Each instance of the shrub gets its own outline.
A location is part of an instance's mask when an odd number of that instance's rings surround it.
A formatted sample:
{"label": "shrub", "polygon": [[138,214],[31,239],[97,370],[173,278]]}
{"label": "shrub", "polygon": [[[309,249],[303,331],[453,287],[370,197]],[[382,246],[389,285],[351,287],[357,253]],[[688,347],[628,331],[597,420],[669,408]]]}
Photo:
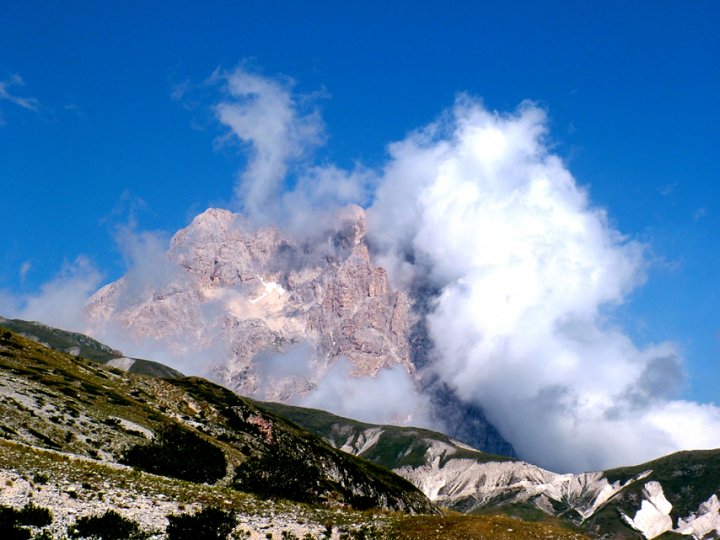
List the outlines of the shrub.
{"label": "shrub", "polygon": [[169,523],[166,532],[168,540],[226,540],[228,536],[235,526],[237,521],[235,514],[214,508],[206,508],[194,515],[187,513],[179,515],[171,515],[167,516]]}
{"label": "shrub", "polygon": [[8,532],[6,536],[14,540],[16,539],[23,540],[30,537],[29,531],[22,529],[18,526],[18,510],[14,509],[14,508],[2,505],[0,508],[0,530]]}
{"label": "shrub", "polygon": [[131,447],[121,458],[122,463],[133,466],[151,473],[199,483],[212,483],[224,477],[226,470],[226,461],[224,453],[218,448],[191,431],[175,424],[169,424],[159,432],[156,440],[148,444],[141,444]]}
{"label": "shrub", "polygon": [[87,538],[95,540],[138,540],[146,538],[146,534],[142,532],[138,524],[124,517],[112,510],[108,510],[105,514],[98,516],[85,516],[78,519],[75,524],[68,529],[70,538]]}
{"label": "shrub", "polygon": [[48,509],[36,506],[32,503],[28,503],[25,507],[20,510],[6,506],[0,506],[0,528],[3,540],[29,540],[31,536],[30,531],[23,526],[30,526],[41,527],[52,523],[52,515]]}
{"label": "shrub", "polygon": [[49,509],[37,506],[30,502],[29,501],[19,512],[19,524],[37,527],[43,527],[51,524],[53,520],[52,515]]}
{"label": "shrub", "polygon": [[29,530],[18,526],[13,526],[8,529],[3,529],[3,540],[28,540],[31,538],[31,534]]}
{"label": "shrub", "polygon": [[41,473],[35,473],[32,479],[34,483],[41,484],[46,484],[49,480],[49,478],[47,474]]}
{"label": "shrub", "polygon": [[308,466],[303,459],[284,451],[279,451],[249,458],[237,468],[234,480],[236,488],[245,492],[252,493],[262,498],[281,498],[300,502],[313,503],[320,502],[324,482],[316,467]]}

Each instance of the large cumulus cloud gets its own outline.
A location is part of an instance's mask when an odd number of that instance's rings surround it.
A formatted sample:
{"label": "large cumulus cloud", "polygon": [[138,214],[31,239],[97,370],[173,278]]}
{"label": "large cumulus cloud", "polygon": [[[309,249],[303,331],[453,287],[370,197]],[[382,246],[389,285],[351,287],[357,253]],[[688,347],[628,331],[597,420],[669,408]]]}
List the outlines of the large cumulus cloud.
{"label": "large cumulus cloud", "polygon": [[[500,114],[487,110],[478,100],[461,95],[452,109],[434,123],[389,146],[390,155],[371,210],[371,230],[380,255],[398,284],[427,279],[439,293],[426,320],[435,348],[433,370],[465,399],[478,403],[524,458],[556,470],[584,470],[642,461],[681,448],[720,446],[720,412],[715,406],[672,401],[685,380],[680,353],[672,342],[639,347],[611,320],[612,309],[645,280],[644,247],[614,229],[603,210],[593,206],[561,160],[548,150],[545,111],[525,102],[514,113]],[[683,413],[689,416],[688,422],[677,422]]]}

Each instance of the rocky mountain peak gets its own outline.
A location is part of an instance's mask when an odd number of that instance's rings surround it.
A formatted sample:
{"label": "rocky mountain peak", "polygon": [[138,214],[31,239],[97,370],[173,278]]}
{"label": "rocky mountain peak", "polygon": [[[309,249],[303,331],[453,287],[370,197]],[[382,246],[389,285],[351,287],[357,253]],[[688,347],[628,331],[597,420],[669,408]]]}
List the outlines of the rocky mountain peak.
{"label": "rocky mountain peak", "polygon": [[[333,226],[299,238],[275,228],[255,228],[240,215],[218,208],[207,209],[173,237],[167,255],[169,267],[160,281],[157,276],[138,286],[138,276],[123,278],[100,289],[86,304],[91,334],[104,335],[103,326],[112,325],[112,332],[146,343],[162,342],[162,347],[183,360],[182,371],[204,374],[241,394],[272,401],[287,402],[312,392],[340,358],[349,361],[350,377],[375,376],[382,370],[399,366],[414,378],[419,391],[429,398],[433,421],[455,437],[490,452],[514,455],[513,449],[486,420],[482,411],[463,402],[448,389],[417,373],[428,367],[432,344],[422,322],[431,302],[416,291],[395,290],[390,285],[386,271],[373,262],[366,238],[367,226],[364,209],[350,205],[339,212]],[[210,349],[212,365],[207,365]]]}
{"label": "rocky mountain peak", "polygon": [[[125,281],[121,280],[102,289],[88,303],[88,316],[97,323],[110,320],[121,322],[127,332],[138,337],[183,340],[192,335],[194,343],[208,343],[219,339],[227,349],[226,356],[213,367],[215,378],[241,393],[282,400],[310,390],[318,376],[340,357],[349,359],[355,375],[373,375],[383,368],[400,364],[409,372],[413,371],[409,348],[409,330],[412,320],[409,300],[405,292],[391,290],[384,269],[373,266],[365,239],[366,223],[364,209],[351,205],[340,213],[339,227],[326,233],[326,240],[315,245],[304,244],[274,228],[252,228],[230,211],[211,208],[201,214],[173,237],[168,253],[175,272],[152,294],[133,297]],[[309,345],[307,376],[279,377],[265,371],[259,363],[270,355],[282,355],[300,343]]]}
{"label": "rocky mountain peak", "polygon": [[168,255],[179,266],[201,281],[218,286],[230,286],[245,283],[254,279],[264,268],[275,254],[281,242],[280,232],[273,228],[253,230],[243,224],[239,216],[227,210],[210,208],[195,218],[189,226],[176,233],[172,240]]}
{"label": "rocky mountain peak", "polygon": [[351,246],[357,246],[364,243],[366,237],[367,225],[366,213],[362,208],[356,205],[349,205],[341,211],[340,218],[342,225],[337,233],[337,237],[345,241]]}

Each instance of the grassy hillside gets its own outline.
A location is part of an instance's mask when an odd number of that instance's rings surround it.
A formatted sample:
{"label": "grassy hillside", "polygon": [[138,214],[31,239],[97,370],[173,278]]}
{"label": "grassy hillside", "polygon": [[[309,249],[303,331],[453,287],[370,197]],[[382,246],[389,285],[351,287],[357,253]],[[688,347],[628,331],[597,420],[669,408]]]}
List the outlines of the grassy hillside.
{"label": "grassy hillside", "polygon": [[200,378],[159,379],[129,374],[53,350],[8,331],[0,333],[0,432],[7,439],[41,448],[52,449],[113,463],[124,463],[165,476],[213,484],[218,483],[246,491],[316,503],[340,504],[358,508],[378,507],[408,511],[433,512],[435,508],[417,490],[404,480],[368,462],[337,451],[320,439],[259,408],[228,390]]}
{"label": "grassy hillside", "polygon": [[[427,450],[433,445],[445,445],[450,451],[445,455],[455,458],[469,458],[480,462],[495,461],[512,461],[511,458],[490,454],[473,449],[455,441],[443,434],[422,428],[370,424],[338,416],[322,410],[298,407],[280,403],[258,402],[259,406],[276,413],[290,420],[302,428],[321,437],[336,448],[347,448],[362,457],[389,469],[395,469],[405,466],[415,467],[425,464]],[[370,443],[368,437],[375,437]]]}
{"label": "grassy hillside", "polygon": [[[115,350],[100,342],[83,334],[63,330],[47,326],[41,323],[14,319],[7,319],[0,317],[0,326],[40,343],[54,350],[64,352],[102,364],[107,364],[124,357],[122,352]],[[174,378],[184,376],[180,372],[157,362],[133,358],[127,371],[163,378]]]}

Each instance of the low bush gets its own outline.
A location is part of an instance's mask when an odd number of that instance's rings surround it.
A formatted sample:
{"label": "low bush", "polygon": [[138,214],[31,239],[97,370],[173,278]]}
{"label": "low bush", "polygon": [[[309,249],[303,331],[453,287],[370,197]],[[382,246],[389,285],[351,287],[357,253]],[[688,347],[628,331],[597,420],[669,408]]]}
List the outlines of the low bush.
{"label": "low bush", "polygon": [[242,491],[254,494],[262,498],[280,498],[308,503],[316,503],[321,502],[321,495],[327,487],[317,468],[308,465],[303,459],[288,452],[279,451],[272,453],[267,453],[260,456],[253,456],[237,467],[234,482],[235,487]]}
{"label": "low bush", "polygon": [[51,524],[53,520],[52,515],[49,509],[37,506],[30,502],[25,505],[19,512],[19,523],[23,525],[38,527],[43,527]]}
{"label": "low bush", "polygon": [[191,431],[176,424],[169,424],[159,432],[155,440],[148,444],[139,444],[132,447],[122,456],[121,462],[138,468],[151,473],[199,483],[212,483],[224,477],[226,470],[226,460],[223,452],[218,448]]}
{"label": "low bush", "polygon": [[206,508],[195,514],[167,515],[169,523],[166,532],[168,540],[226,540],[237,523],[237,519],[234,513],[224,511],[214,508]]}
{"label": "low bush", "polygon": [[147,535],[142,531],[137,523],[124,517],[112,510],[108,510],[105,514],[98,516],[85,516],[78,519],[75,524],[68,529],[69,537],[75,539],[110,540],[140,540],[146,538]]}
{"label": "low bush", "polygon": [[26,506],[19,510],[8,506],[0,505],[0,528],[3,540],[29,540],[31,537],[31,531],[24,527],[30,526],[39,527],[43,527],[52,523],[52,515],[48,509],[36,506],[32,503],[28,503]]}

